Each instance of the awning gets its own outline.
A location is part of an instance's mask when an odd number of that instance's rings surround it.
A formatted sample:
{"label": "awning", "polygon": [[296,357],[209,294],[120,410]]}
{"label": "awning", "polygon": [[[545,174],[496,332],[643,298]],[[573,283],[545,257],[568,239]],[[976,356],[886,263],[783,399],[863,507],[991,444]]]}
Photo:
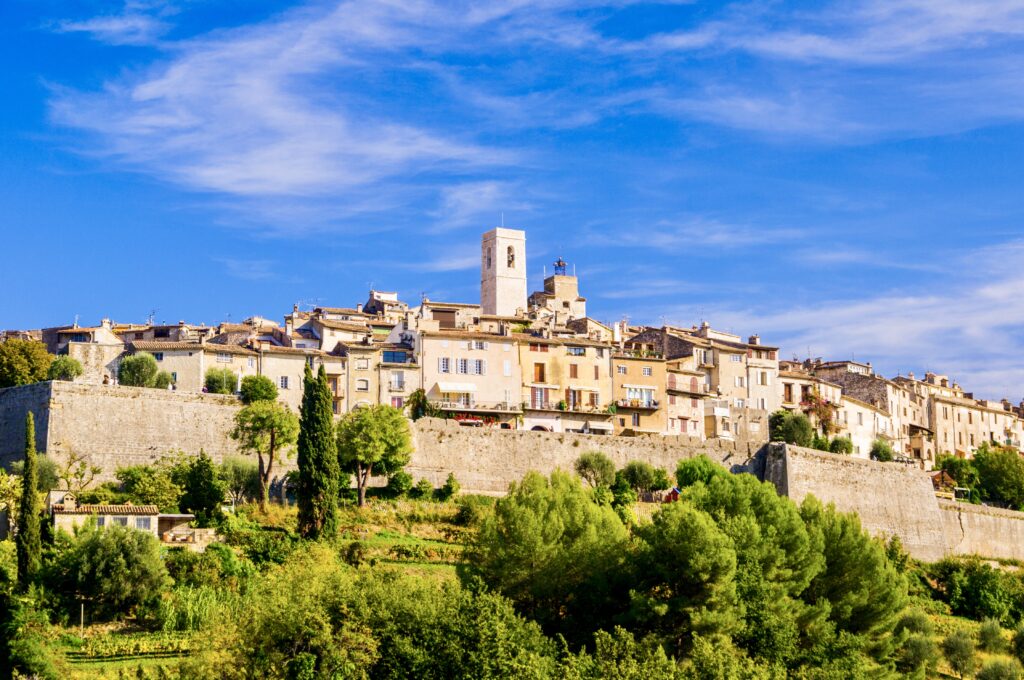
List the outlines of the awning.
{"label": "awning", "polygon": [[440,382],[438,382],[437,387],[439,392],[446,393],[468,393],[477,391],[477,386],[472,383]]}
{"label": "awning", "polygon": [[541,383],[528,383],[527,386],[532,388],[547,389],[552,389],[556,390],[560,389],[558,385],[554,385]]}
{"label": "awning", "polygon": [[622,383],[622,387],[629,388],[647,390],[657,390],[656,386],[652,385],[623,384]]}
{"label": "awning", "polygon": [[592,430],[607,431],[611,431],[614,429],[612,424],[607,422],[593,421],[588,421],[587,424],[588,429]]}
{"label": "awning", "polygon": [[575,391],[588,392],[600,392],[599,388],[589,386],[581,385],[573,385],[569,384],[568,389]]}

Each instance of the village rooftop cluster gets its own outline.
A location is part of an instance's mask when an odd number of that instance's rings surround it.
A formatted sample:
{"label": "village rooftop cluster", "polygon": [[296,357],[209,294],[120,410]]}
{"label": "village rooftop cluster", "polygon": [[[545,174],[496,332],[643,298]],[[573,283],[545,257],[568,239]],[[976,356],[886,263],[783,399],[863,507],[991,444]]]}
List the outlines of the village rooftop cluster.
{"label": "village rooftop cluster", "polygon": [[279,322],[259,317],[214,326],[101,323],[91,327],[69,326],[28,331],[6,331],[7,337],[33,337],[43,341],[51,352],[76,357],[86,370],[79,382],[115,384],[119,360],[132,353],[149,352],[172,377],[174,391],[201,392],[209,368],[230,368],[239,383],[244,376],[263,375],[275,381],[282,401],[298,408],[305,365],[325,368],[338,415],[375,403],[407,408],[410,395],[421,389],[437,411],[467,426],[587,433],[611,436],[649,435],[767,441],[769,414],[781,409],[806,413],[815,425],[852,440],[854,456],[867,457],[876,439],[889,441],[898,458],[928,470],[944,452],[968,458],[985,442],[1020,447],[1024,436],[1024,404],[978,400],[943,375],[881,377],[868,362],[811,360],[800,362],[779,360],[779,348],[764,344],[756,334],[745,338],[710,327],[635,326],[623,321],[606,324],[590,317],[577,280],[560,258],[540,290],[527,295],[526,233],[499,227],[483,235],[481,246],[481,293],[479,302],[445,302],[426,299],[411,307],[394,293],[371,290],[366,302],[351,308],[319,307],[306,312],[297,306]]}

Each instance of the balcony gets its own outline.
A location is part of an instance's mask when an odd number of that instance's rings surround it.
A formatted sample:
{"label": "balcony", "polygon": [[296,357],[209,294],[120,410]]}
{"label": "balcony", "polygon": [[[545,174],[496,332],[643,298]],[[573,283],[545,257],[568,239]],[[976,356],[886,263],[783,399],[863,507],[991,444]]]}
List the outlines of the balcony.
{"label": "balcony", "polygon": [[507,402],[487,402],[471,401],[467,402],[455,401],[429,400],[432,405],[444,411],[455,412],[496,413],[521,413],[520,405]]}
{"label": "balcony", "polygon": [[406,382],[391,382],[388,386],[389,392],[396,393],[401,393],[405,392],[406,388]]}
{"label": "balcony", "polygon": [[573,413],[607,414],[607,408],[588,404],[576,403],[578,404],[563,404],[565,408],[560,408],[558,402],[524,402],[523,408],[530,410],[551,411]]}
{"label": "balcony", "polygon": [[620,399],[615,401],[617,408],[621,408],[637,410],[656,410],[660,407],[659,400],[624,399]]}

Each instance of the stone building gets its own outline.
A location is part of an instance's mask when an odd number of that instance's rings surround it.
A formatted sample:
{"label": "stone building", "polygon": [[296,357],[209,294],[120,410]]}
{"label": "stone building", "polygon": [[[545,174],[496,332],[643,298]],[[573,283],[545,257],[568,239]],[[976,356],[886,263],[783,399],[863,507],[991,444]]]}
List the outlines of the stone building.
{"label": "stone building", "polygon": [[481,305],[483,314],[505,316],[514,316],[522,314],[527,305],[527,280],[526,235],[525,231],[502,228],[495,228],[483,235],[481,249]]}
{"label": "stone building", "polygon": [[564,327],[571,321],[577,319],[586,319],[586,299],[579,294],[579,286],[577,276],[567,274],[567,263],[560,258],[554,264],[553,275],[545,277],[543,290],[532,293],[528,301],[529,314],[536,318],[551,318],[555,326]]}
{"label": "stone building", "polygon": [[667,381],[666,360],[659,355],[652,355],[637,351],[621,350],[612,355],[612,369],[615,412],[613,419],[615,435],[625,432],[663,434],[668,424],[664,405]]}

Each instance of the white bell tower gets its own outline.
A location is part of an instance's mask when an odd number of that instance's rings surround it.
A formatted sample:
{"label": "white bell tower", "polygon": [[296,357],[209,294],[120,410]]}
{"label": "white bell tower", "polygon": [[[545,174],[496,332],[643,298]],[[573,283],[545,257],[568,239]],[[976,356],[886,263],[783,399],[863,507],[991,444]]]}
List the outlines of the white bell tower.
{"label": "white bell tower", "polygon": [[527,299],[526,246],[526,231],[502,228],[496,228],[482,235],[481,268],[481,306],[484,314],[504,316],[514,316],[518,310],[526,310]]}

